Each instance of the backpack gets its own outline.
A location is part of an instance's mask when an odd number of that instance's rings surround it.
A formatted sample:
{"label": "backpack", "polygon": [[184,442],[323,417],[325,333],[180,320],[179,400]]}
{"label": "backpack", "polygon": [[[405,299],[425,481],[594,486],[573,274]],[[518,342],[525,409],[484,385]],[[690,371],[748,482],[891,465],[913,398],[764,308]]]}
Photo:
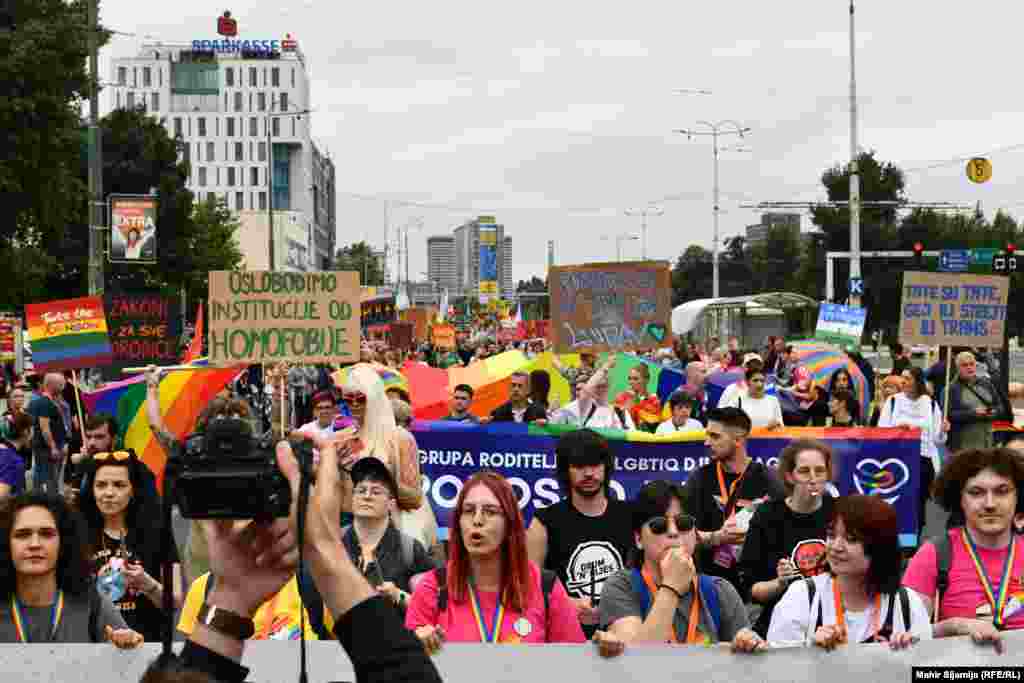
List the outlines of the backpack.
{"label": "backpack", "polygon": [[952,558],[952,549],[947,530],[947,532],[928,540],[935,546],[937,562],[936,591],[934,598],[932,619],[934,623],[938,622],[939,609],[941,600],[949,585],[949,575]]}
{"label": "backpack", "polygon": [[[895,595],[890,601],[885,620],[876,635],[890,639],[892,635],[894,614],[894,605],[897,600],[900,604],[904,628],[910,629],[911,619],[909,603],[909,597],[906,587],[901,586]],[[816,593],[816,585],[813,579],[809,577],[804,579],[808,592],[809,610],[813,604]],[[819,601],[815,630],[823,625],[823,615],[821,602]]]}
{"label": "backpack", "polygon": [[[721,612],[718,592],[712,577],[702,574],[698,574],[698,588],[701,603],[707,607],[717,638],[721,625]],[[651,606],[651,596],[640,570],[634,568],[630,574],[633,592],[640,598],[642,617],[646,618]]]}
{"label": "backpack", "polygon": [[[447,607],[449,598],[448,594],[446,566],[442,565],[434,570],[435,579],[437,583],[438,590],[436,602],[438,613],[443,612]],[[546,569],[541,569],[541,580],[542,594],[544,602],[545,619],[547,619],[549,612],[550,595],[558,578],[554,571]]]}

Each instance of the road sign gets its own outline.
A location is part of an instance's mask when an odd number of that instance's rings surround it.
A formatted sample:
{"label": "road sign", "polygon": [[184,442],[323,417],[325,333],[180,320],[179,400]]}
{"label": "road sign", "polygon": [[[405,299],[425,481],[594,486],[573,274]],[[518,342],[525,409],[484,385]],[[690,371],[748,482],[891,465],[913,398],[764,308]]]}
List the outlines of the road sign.
{"label": "road sign", "polygon": [[849,294],[852,296],[864,296],[864,284],[862,278],[849,278]]}
{"label": "road sign", "polygon": [[970,250],[971,252],[971,261],[972,265],[976,265],[991,266],[992,262],[996,255],[1000,250],[996,248],[975,248]]}
{"label": "road sign", "polygon": [[966,173],[969,179],[975,183],[984,183],[991,179],[992,175],[992,164],[987,158],[973,158],[968,161],[966,169]]}
{"label": "road sign", "polygon": [[958,250],[944,250],[940,253],[939,264],[939,270],[946,272],[966,272],[971,262],[971,250],[960,249]]}

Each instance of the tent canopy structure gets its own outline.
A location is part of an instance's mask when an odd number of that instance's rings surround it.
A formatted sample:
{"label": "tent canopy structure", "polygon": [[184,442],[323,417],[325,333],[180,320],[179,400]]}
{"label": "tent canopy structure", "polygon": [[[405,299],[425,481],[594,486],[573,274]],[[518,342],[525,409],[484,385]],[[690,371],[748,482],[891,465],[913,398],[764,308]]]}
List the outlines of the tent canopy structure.
{"label": "tent canopy structure", "polygon": [[[732,312],[739,312],[741,316],[777,315],[779,311],[794,309],[817,309],[818,302],[802,294],[789,292],[766,292],[758,294],[738,297],[726,297],[692,300],[675,307],[672,313],[672,330],[675,335],[685,335],[698,329],[702,315],[708,312],[720,312],[724,314]],[[714,329],[721,329],[717,324]]]}

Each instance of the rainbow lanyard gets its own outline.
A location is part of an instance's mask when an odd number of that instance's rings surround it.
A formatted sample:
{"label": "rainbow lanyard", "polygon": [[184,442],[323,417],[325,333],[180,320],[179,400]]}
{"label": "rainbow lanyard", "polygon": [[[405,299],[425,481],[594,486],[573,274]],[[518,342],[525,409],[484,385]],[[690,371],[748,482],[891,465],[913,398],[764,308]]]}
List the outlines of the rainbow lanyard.
{"label": "rainbow lanyard", "polygon": [[[16,596],[12,594],[11,605],[11,609],[12,617],[19,642],[26,643],[30,642],[25,624],[26,623],[21,613],[21,606]],[[64,592],[59,590],[56,599],[51,607],[51,619],[52,625],[49,640],[52,641],[56,634],[61,619],[64,606]]]}
{"label": "rainbow lanyard", "polygon": [[492,630],[487,628],[487,625],[482,615],[476,591],[471,581],[469,588],[472,609],[481,637],[481,642],[485,643],[496,644],[500,636],[502,624],[505,614],[505,610],[499,595],[495,609],[494,616],[492,620]]}
{"label": "rainbow lanyard", "polygon": [[963,528],[961,535],[966,551],[971,558],[987,599],[993,610],[993,624],[998,630],[1003,630],[1003,613],[1010,594],[1010,581],[1014,563],[1016,546],[1015,537],[1011,538],[1010,543],[999,583],[999,590],[996,596],[991,580],[980,560],[975,544],[966,528]]}

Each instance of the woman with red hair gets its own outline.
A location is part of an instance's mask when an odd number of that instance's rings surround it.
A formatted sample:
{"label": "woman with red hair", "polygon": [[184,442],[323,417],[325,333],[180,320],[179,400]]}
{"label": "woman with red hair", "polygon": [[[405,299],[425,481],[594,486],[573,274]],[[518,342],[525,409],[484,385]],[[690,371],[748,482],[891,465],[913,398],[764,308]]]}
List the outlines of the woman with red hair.
{"label": "woman with red hair", "polygon": [[449,560],[446,567],[425,575],[415,590],[406,614],[406,627],[415,632],[429,653],[437,652],[444,641],[512,644],[519,643],[580,643],[585,641],[574,607],[561,583],[528,559],[524,523],[512,487],[500,474],[480,471],[464,484],[453,512]]}

